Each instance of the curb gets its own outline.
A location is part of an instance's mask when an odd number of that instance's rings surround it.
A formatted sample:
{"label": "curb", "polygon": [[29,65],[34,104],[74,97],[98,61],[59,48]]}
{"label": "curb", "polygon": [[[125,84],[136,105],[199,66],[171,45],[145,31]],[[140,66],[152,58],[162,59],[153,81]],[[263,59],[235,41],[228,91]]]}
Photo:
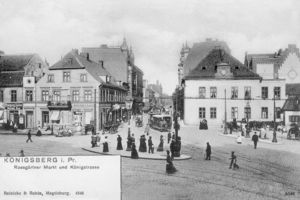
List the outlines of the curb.
{"label": "curb", "polygon": [[[130,157],[132,156],[124,155],[109,153],[105,153],[97,151],[94,151],[90,149],[84,148],[80,148],[86,151],[99,154],[108,156],[111,155],[120,155],[120,157],[128,158],[132,158]],[[153,160],[166,160],[166,157],[160,155],[160,159],[159,157],[155,158],[157,157],[140,157],[137,159]],[[191,159],[192,157],[188,155],[184,155],[183,153],[184,158],[180,158],[176,157],[174,159],[175,161],[179,161]]]}

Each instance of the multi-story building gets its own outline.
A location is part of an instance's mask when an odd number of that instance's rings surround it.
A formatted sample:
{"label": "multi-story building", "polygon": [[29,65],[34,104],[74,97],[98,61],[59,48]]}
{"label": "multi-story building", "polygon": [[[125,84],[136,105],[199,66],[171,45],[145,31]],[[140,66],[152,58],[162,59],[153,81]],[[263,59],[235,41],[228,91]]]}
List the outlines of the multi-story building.
{"label": "multi-story building", "polygon": [[133,103],[132,107],[133,113],[137,113],[141,111],[141,107],[143,106],[143,72],[140,68],[136,66],[134,62],[135,58],[131,47],[129,48],[125,39],[122,44],[122,45],[114,47],[106,46],[108,45],[102,45],[99,47],[88,47],[82,48],[82,52],[89,55],[90,59],[100,64],[115,78],[117,82],[120,81],[124,86],[128,88],[128,97],[132,99]]}
{"label": "multi-story building", "polygon": [[[27,110],[26,103],[23,101],[33,101],[34,95],[32,88],[27,88],[28,82],[34,85],[34,82],[39,80],[44,74],[47,70],[48,67],[46,63],[42,60],[40,56],[36,54],[18,55],[9,55],[1,54],[0,57],[0,107],[2,107],[0,114],[0,118],[2,118],[2,123],[7,123],[7,121],[12,121],[17,124],[19,128],[29,127],[33,127],[34,117],[33,110]],[[32,77],[25,82],[23,81],[24,77]]]}
{"label": "multi-story building", "polygon": [[[277,77],[265,80],[260,76],[253,72],[222,48],[216,48],[209,53],[189,74],[184,77],[184,116],[189,116],[184,118],[185,124],[199,124],[200,120],[205,118],[208,122],[209,126],[219,125],[227,121],[247,119],[253,121],[273,121],[274,114],[277,121],[283,120],[283,116],[279,112],[284,102],[285,90],[285,80]],[[276,107],[274,111],[274,100],[275,98]]]}
{"label": "multi-story building", "polygon": [[39,80],[36,86],[36,105],[37,125],[43,127],[48,124],[72,126],[84,126],[88,124],[96,125],[96,130],[100,130],[103,126],[103,125],[109,121],[113,123],[121,118],[121,113],[125,106],[124,100],[127,93],[126,89],[116,82],[114,77],[99,63],[94,62],[89,58],[89,54],[83,54],[79,55],[78,50],[72,50],[59,61],[49,68],[49,70],[45,76]]}

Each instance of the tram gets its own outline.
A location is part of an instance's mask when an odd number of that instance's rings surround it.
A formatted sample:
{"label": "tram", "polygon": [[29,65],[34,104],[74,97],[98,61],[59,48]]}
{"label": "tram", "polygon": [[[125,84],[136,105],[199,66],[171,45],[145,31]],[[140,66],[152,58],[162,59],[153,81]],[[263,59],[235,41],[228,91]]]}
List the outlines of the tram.
{"label": "tram", "polygon": [[172,124],[172,117],[169,115],[160,115],[156,114],[158,115],[152,115],[150,118],[150,126],[153,130],[154,129],[158,130],[162,132],[167,132],[171,130]]}

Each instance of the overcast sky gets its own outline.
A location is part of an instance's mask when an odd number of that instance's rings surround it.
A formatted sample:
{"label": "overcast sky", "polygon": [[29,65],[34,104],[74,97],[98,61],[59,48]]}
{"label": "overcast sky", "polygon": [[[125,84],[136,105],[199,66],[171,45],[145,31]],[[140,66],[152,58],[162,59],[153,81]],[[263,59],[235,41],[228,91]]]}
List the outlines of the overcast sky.
{"label": "overcast sky", "polygon": [[52,64],[73,48],[90,47],[98,46],[102,44],[115,45],[120,44],[124,36],[132,46],[135,54],[136,63],[144,72],[144,78],[153,83],[158,79],[162,84],[165,92],[171,94],[177,83],[177,66],[179,62],[179,53],[182,45],[186,40],[191,47],[194,42],[199,42],[209,38],[216,38],[227,42],[234,56],[243,61],[245,52],[254,53],[272,53],[281,48],[286,48],[288,44],[293,43],[300,47],[300,0],[294,0],[185,0],[106,0],[13,0],[5,1],[1,0],[0,5],[0,18],[1,22],[0,37],[0,49],[8,54],[21,53],[36,53],[45,58]]}

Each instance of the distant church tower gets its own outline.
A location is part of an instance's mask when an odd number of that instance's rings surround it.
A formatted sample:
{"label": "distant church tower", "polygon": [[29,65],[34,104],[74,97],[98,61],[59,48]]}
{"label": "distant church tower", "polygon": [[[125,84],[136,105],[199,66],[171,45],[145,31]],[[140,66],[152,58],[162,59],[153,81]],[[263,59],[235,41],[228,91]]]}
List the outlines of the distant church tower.
{"label": "distant church tower", "polygon": [[183,76],[184,72],[183,74],[184,63],[187,57],[190,50],[189,45],[188,47],[187,41],[186,43],[182,45],[182,48],[180,52],[180,63],[178,65],[178,85],[181,85],[181,83]]}

